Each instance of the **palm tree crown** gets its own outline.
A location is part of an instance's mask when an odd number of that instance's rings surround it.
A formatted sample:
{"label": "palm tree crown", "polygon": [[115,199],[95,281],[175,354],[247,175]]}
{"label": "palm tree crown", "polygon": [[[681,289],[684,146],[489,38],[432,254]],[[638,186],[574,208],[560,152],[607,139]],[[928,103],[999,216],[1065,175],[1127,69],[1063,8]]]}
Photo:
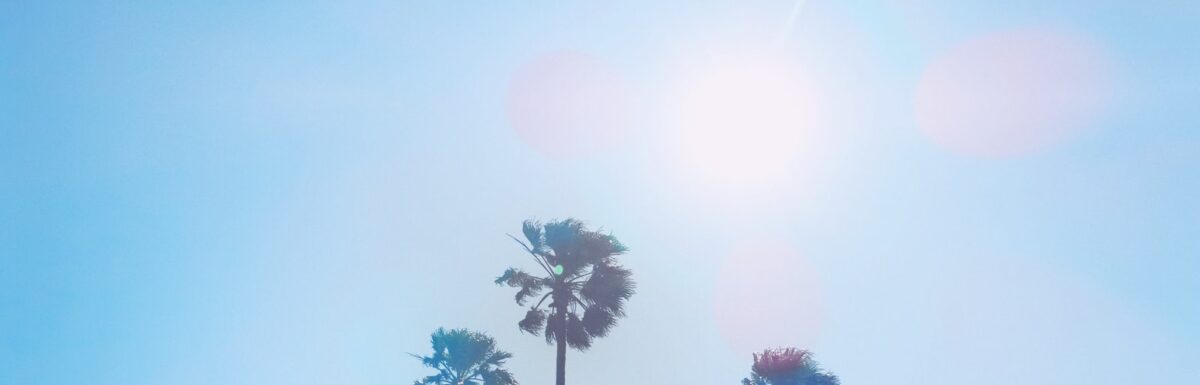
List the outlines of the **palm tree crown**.
{"label": "palm tree crown", "polygon": [[494,339],[484,333],[458,329],[447,331],[440,327],[431,335],[431,342],[434,352],[431,356],[413,356],[421,360],[424,365],[437,370],[437,374],[415,381],[413,385],[518,385],[512,374],[502,367],[505,361],[513,356],[509,353],[497,349]]}
{"label": "palm tree crown", "polygon": [[795,348],[785,348],[783,349],[769,349],[753,355],[754,361],[750,378],[743,379],[743,385],[840,385],[839,379],[833,374],[821,369],[809,351]]}
{"label": "palm tree crown", "polygon": [[[581,222],[574,218],[542,224],[532,220],[523,222],[523,232],[528,244],[510,235],[533,257],[541,270],[537,276],[515,268],[508,269],[494,282],[520,288],[514,297],[518,305],[524,306],[531,298],[538,298],[518,324],[522,331],[534,334],[544,333],[547,343],[556,343],[556,385],[565,385],[565,363],[567,346],[586,351],[591,346],[593,339],[607,335],[619,318],[624,317],[624,302],[633,295],[635,287],[629,270],[617,264],[615,257],[628,250],[612,235],[590,230]],[[548,298],[549,304],[542,308]]]}
{"label": "palm tree crown", "polygon": [[[535,221],[524,221],[523,232],[528,244],[515,238],[535,260],[545,276],[536,276],[516,268],[509,268],[494,282],[520,288],[515,297],[516,302],[523,306],[532,298],[540,297],[518,324],[521,330],[536,335],[544,331],[546,341],[551,344],[561,332],[570,347],[582,350],[589,348],[594,338],[605,336],[624,314],[624,302],[634,294],[635,285],[629,270],[619,265],[614,257],[628,251],[613,235],[590,230],[581,222],[574,218],[542,224]],[[548,298],[550,302],[546,310],[541,307]]]}

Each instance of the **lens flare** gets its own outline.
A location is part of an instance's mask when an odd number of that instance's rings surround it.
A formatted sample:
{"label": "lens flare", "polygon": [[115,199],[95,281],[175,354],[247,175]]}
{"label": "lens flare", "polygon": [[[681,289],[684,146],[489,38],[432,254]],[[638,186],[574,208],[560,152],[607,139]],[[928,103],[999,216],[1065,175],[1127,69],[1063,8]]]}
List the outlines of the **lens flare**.
{"label": "lens flare", "polygon": [[915,116],[920,130],[937,144],[956,152],[973,156],[1002,158],[1030,154],[1062,142],[1080,130],[1096,122],[1112,97],[1111,63],[1099,45],[1083,37],[1056,29],[1038,28],[1001,31],[975,38],[950,49],[927,67],[917,86],[915,97]]}
{"label": "lens flare", "polygon": [[689,179],[702,182],[709,187],[722,186],[742,190],[750,190],[773,186],[788,178],[805,152],[805,146],[812,144],[811,136],[818,123],[816,101],[812,86],[795,63],[781,55],[762,53],[716,56],[710,62],[685,76],[669,103],[671,161],[677,165]]}
{"label": "lens flare", "polygon": [[819,334],[822,309],[817,276],[805,260],[796,253],[786,248],[769,246],[743,250],[732,254],[725,262],[716,281],[714,302],[715,316],[720,331],[732,350],[739,354],[747,354],[767,348],[785,346],[810,346]]}
{"label": "lens flare", "polygon": [[631,93],[623,77],[601,59],[580,52],[559,51],[543,55],[526,64],[515,73],[511,81],[508,96],[508,114],[510,123],[519,136],[529,145],[541,153],[556,158],[571,158],[593,155],[611,149],[623,140],[631,124],[632,106]]}

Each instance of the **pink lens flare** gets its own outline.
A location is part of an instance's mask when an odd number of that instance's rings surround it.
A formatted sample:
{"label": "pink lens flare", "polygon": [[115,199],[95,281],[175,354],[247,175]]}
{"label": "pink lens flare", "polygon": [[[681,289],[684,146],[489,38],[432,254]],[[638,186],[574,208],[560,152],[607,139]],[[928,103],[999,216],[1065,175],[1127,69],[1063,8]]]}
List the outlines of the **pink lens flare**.
{"label": "pink lens flare", "polygon": [[594,155],[613,148],[625,138],[632,122],[633,103],[629,86],[619,72],[600,59],[587,54],[571,51],[558,51],[542,55],[527,63],[515,72],[510,84],[507,103],[509,121],[515,131],[527,144],[543,154],[555,158],[563,159]]}
{"label": "pink lens flare", "polygon": [[1031,154],[1063,142],[1079,131],[1095,124],[1111,101],[1113,92],[1112,63],[1099,44],[1083,36],[1052,28],[1026,28],[1000,31],[977,37],[952,48],[933,61],[926,69],[917,86],[915,97],[915,113],[918,126],[923,133],[937,144],[958,153],[979,157],[1002,158]]}

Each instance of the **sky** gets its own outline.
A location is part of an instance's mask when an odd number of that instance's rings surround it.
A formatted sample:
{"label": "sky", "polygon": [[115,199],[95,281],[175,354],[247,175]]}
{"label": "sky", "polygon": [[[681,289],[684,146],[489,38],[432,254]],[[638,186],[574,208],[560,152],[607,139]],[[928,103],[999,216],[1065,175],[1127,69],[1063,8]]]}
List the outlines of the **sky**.
{"label": "sky", "polygon": [[1200,383],[1200,111],[1200,4],[1174,1],[693,1],[570,2],[375,1],[265,2],[3,2],[0,6],[0,384],[405,384],[431,373],[408,353],[424,354],[437,327],[484,330],[515,356],[506,364],[524,385],[554,381],[554,348],[516,328],[525,311],[512,301],[513,290],[491,282],[508,266],[534,266],[511,239],[525,219],[579,218],[618,237],[631,250],[621,258],[639,286],[617,328],[586,352],[568,352],[569,384],[735,384],[749,373],[752,352],[774,346],[801,346],[846,384],[1057,384]]}

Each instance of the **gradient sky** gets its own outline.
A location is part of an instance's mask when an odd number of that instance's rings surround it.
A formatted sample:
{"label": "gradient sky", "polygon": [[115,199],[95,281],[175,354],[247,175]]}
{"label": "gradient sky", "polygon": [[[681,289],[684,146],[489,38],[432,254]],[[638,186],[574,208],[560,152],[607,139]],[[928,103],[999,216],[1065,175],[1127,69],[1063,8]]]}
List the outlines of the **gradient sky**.
{"label": "gradient sky", "polygon": [[[585,353],[568,353],[569,384],[734,384],[749,372],[750,348],[765,341],[808,348],[847,384],[1200,384],[1200,108],[1200,4],[1180,1],[805,1],[787,29],[795,1],[413,2],[147,2],[140,4],[5,1],[0,6],[0,384],[406,384],[429,373],[406,353],[426,353],[430,331],[440,326],[485,330],[515,356],[508,365],[525,385],[553,381],[554,349],[516,329],[523,312],[492,280],[510,265],[532,265],[505,233],[519,233],[521,219],[578,217],[612,232],[632,249],[624,258],[640,288],[616,330]],[[973,105],[973,92],[986,92],[1009,104]],[[1008,59],[1029,65],[1012,75]],[[580,123],[569,131],[553,131],[561,122]]]}

